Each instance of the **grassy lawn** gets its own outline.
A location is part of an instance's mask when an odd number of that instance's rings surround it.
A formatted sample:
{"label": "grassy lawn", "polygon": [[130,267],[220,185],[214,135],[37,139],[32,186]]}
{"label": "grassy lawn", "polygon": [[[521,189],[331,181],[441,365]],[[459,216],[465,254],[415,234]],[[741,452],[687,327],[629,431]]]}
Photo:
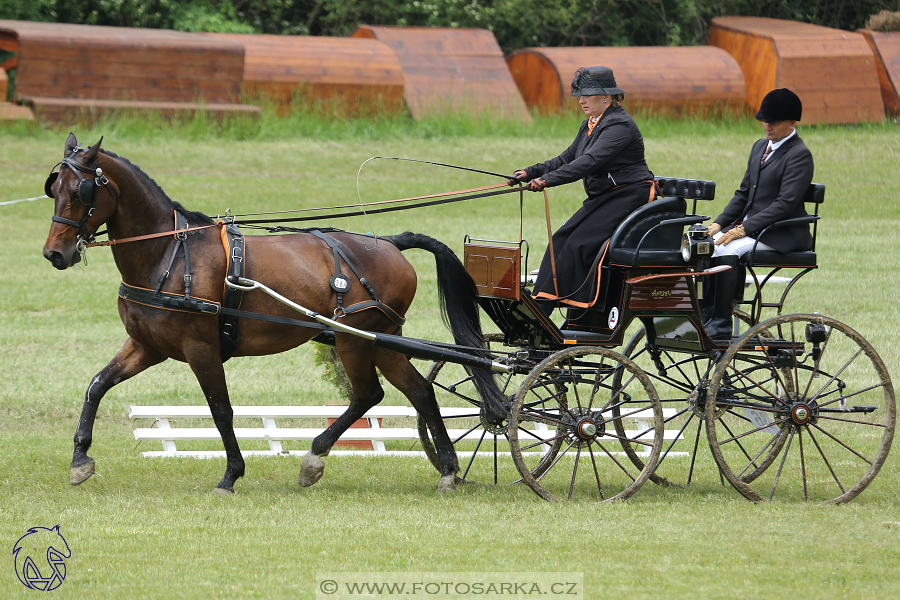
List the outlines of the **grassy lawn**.
{"label": "grassy lawn", "polygon": [[[59,525],[72,551],[58,596],[92,598],[316,597],[316,574],[328,572],[583,572],[585,598],[900,598],[900,503],[897,499],[900,465],[896,448],[871,486],[849,505],[836,507],[787,501],[754,506],[720,482],[711,459],[705,463],[691,489],[660,488],[648,482],[627,504],[546,504],[524,486],[463,487],[454,495],[436,496],[437,474],[425,459],[330,457],[323,480],[310,489],[298,488],[299,458],[250,458],[236,496],[225,498],[210,493],[224,471],[224,460],[142,459],[140,452],[160,448],[134,442],[127,412],[128,405],[203,403],[199,388],[186,365],[169,361],[113,389],[100,405],[91,454],[97,461],[97,474],[79,488],[67,484],[72,441],[87,384],[126,340],[116,309],[117,271],[108,249],[91,249],[87,266],[58,273],[40,254],[53,214],[49,199],[0,206],[0,263],[5,266],[0,295],[0,542],[8,551],[28,527]],[[488,123],[341,122],[300,119],[227,127],[215,134],[190,123],[170,130],[152,123],[111,122],[92,131],[75,129],[82,144],[104,137],[103,147],[136,163],[184,206],[211,214],[254,212],[382,200],[497,183],[494,177],[380,159],[359,167],[371,156],[397,156],[451,163],[504,173],[554,156],[570,143],[578,122],[565,119],[540,119],[527,129]],[[817,246],[820,267],[793,289],[786,308],[789,312],[820,312],[851,325],[872,343],[896,378],[900,371],[900,327],[896,307],[900,205],[896,200],[900,131],[896,124],[800,128],[816,160],[815,180],[828,186]],[[752,121],[702,123],[638,120],[646,139],[648,163],[655,174],[717,180],[719,197],[697,211],[716,217],[741,180],[750,146],[762,133]],[[427,233],[461,252],[464,236],[514,240],[519,230],[518,197],[510,196],[322,224],[386,235],[408,230]],[[225,365],[234,404],[333,404],[341,401],[314,364],[311,345],[275,357],[234,359]],[[0,125],[0,202],[41,195],[46,174],[61,157],[66,132]],[[420,288],[403,332],[412,337],[450,341],[438,315],[432,257],[423,251],[405,253],[419,273]],[[527,195],[524,208],[524,237],[531,242],[530,268],[536,267],[547,241],[541,195]],[[554,228],[574,212],[583,198],[580,183],[550,190]],[[0,571],[0,598],[25,596],[9,559]],[[389,389],[385,403],[406,404]]]}

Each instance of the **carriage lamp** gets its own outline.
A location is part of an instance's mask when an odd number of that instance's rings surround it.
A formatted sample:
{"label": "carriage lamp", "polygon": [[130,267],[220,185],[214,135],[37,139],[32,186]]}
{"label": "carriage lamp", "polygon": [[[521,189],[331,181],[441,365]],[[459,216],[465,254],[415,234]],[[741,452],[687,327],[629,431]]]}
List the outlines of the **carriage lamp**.
{"label": "carriage lamp", "polygon": [[692,257],[701,256],[708,256],[712,254],[713,242],[712,237],[709,235],[707,226],[700,224],[693,224],[683,236],[681,244],[681,255],[685,262],[689,262]]}
{"label": "carriage lamp", "polygon": [[820,345],[827,341],[827,331],[824,324],[814,323],[807,323],[805,330],[805,340],[813,345],[811,353],[812,357],[815,362],[818,362],[822,350]]}

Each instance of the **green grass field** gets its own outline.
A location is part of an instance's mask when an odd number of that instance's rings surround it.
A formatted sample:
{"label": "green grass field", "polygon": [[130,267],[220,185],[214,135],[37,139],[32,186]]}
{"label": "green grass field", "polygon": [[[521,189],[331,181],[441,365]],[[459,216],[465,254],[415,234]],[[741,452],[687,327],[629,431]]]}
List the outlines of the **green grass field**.
{"label": "green grass field", "polygon": [[[40,254],[53,214],[49,199],[0,206],[2,283],[0,293],[0,542],[8,558],[0,568],[0,597],[25,597],[9,554],[28,527],[59,525],[73,552],[58,597],[101,598],[314,598],[316,575],[327,572],[582,572],[586,598],[900,598],[900,462],[896,448],[871,486],[846,507],[786,501],[755,506],[721,483],[710,459],[689,489],[661,488],[648,482],[629,502],[613,505],[544,503],[525,486],[463,487],[454,495],[436,496],[437,474],[425,459],[328,457],[324,479],[310,489],[297,487],[298,457],[252,458],[233,498],[210,493],[224,471],[224,460],[148,459],[139,454],[159,447],[135,443],[127,413],[128,405],[203,403],[199,387],[185,364],[167,362],[111,390],[100,406],[91,454],[97,461],[97,474],[79,488],[68,485],[73,436],[88,382],[126,340],[116,309],[118,274],[108,249],[91,249],[87,266],[58,273]],[[345,122],[308,119],[228,125],[209,132],[203,122],[167,128],[157,123],[110,122],[91,131],[75,130],[82,143],[104,137],[103,147],[136,163],[184,206],[211,214],[268,211],[388,199],[496,183],[491,177],[393,161],[371,161],[356,178],[361,164],[371,156],[398,156],[458,164],[505,173],[555,155],[569,144],[578,123],[568,119],[539,119],[529,128],[478,122]],[[894,122],[867,126],[800,128],[816,160],[815,180],[828,186],[817,247],[820,267],[793,289],[786,310],[822,313],[851,325],[872,343],[896,378],[900,370],[900,326],[896,306],[900,212],[896,189],[900,160],[900,130]],[[762,132],[753,121],[674,122],[640,119],[650,167],[656,174],[717,180],[719,199],[698,208],[701,214],[717,215],[741,179],[750,145]],[[517,197],[494,199],[324,223],[346,229],[387,235],[407,230],[428,233],[461,252],[464,236],[514,240],[519,226]],[[338,404],[336,389],[323,381],[309,345],[288,353],[266,358],[236,358],[225,365],[234,404]],[[0,131],[0,202],[41,195],[46,174],[61,157],[66,132],[6,124]],[[420,288],[403,333],[413,337],[450,341],[438,315],[432,257],[424,252],[406,252],[419,273]],[[524,234],[531,244],[530,268],[536,267],[547,241],[541,196],[528,195],[524,206]],[[583,200],[580,183],[550,190],[553,224],[558,227]],[[389,389],[386,403],[406,402]]]}

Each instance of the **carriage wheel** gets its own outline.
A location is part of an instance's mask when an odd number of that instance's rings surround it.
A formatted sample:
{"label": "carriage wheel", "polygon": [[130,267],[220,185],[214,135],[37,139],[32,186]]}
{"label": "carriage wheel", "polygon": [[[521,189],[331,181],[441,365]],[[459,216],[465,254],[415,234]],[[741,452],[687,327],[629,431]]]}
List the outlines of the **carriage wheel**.
{"label": "carriage wheel", "polygon": [[[858,332],[834,319],[818,315],[794,314],[777,316],[753,327],[724,353],[711,378],[706,406],[708,421],[715,412],[723,413],[708,426],[708,438],[712,453],[724,476],[742,494],[753,502],[778,498],[843,503],[855,498],[874,478],[887,458],[894,431],[896,410],[891,378],[876,351]],[[754,470],[758,475],[750,481],[745,475]],[[762,465],[760,459],[771,455],[773,459]],[[767,330],[778,337],[776,341],[763,333]],[[764,378],[763,373],[775,374],[775,378]]]}
{"label": "carriage wheel", "polygon": [[[541,497],[551,501],[579,499],[595,501],[611,501],[629,498],[649,477],[651,468],[634,466],[621,452],[617,421],[639,418],[653,423],[648,431],[627,430],[628,441],[642,448],[647,466],[656,464],[663,440],[663,419],[659,399],[647,375],[628,358],[611,350],[594,347],[577,347],[557,352],[543,361],[527,376],[514,400],[510,418],[510,444],[514,461],[524,481]],[[549,465],[540,450],[548,444],[560,444],[561,448]],[[626,374],[614,394],[613,381],[619,371]],[[612,413],[618,407],[618,416]]]}
{"label": "carriage wheel", "polygon": [[[443,419],[457,453],[460,468],[456,483],[474,483],[492,485],[514,483],[522,480],[509,457],[509,419],[497,426],[491,425],[482,415],[482,402],[474,386],[472,378],[462,366],[452,363],[438,362],[433,364],[427,376],[428,381],[433,383],[439,405],[445,408],[450,406],[471,408],[469,410],[461,409],[456,414]],[[440,467],[428,427],[420,416],[417,423],[420,441],[425,452],[434,467],[440,471]],[[516,393],[525,376],[510,373],[496,376],[501,392],[510,397]],[[551,463],[561,444],[557,442],[544,449],[545,460],[539,462],[535,468],[540,469]],[[504,335],[497,333],[484,335],[486,346],[502,343]]]}
{"label": "carriage wheel", "polygon": [[[705,468],[714,468],[714,460],[707,454],[706,445],[701,436],[706,418],[706,392],[715,363],[709,355],[659,349],[657,356],[653,356],[645,344],[645,330],[642,326],[623,349],[623,353],[639,365],[651,379],[659,395],[664,412],[666,435],[659,463],[649,478],[655,483],[661,485],[688,486],[693,482],[696,472]],[[643,469],[644,459],[636,452],[630,443],[622,443],[623,449],[634,465]],[[735,310],[734,315],[747,325],[751,323],[750,315],[740,310]],[[745,479],[752,480],[759,473],[755,469],[744,474]],[[621,383],[621,373],[614,384],[614,388]],[[764,457],[759,462],[771,461],[774,457]],[[773,453],[779,446],[773,446]]]}

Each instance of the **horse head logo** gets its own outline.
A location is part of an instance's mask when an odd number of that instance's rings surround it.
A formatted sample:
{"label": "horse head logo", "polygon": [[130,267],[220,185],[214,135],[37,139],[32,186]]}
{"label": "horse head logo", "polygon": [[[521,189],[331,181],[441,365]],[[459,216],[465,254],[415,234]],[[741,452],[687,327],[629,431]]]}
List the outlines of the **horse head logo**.
{"label": "horse head logo", "polygon": [[31,528],[14,544],[13,553],[16,573],[20,581],[28,588],[43,591],[52,591],[61,585],[66,576],[65,559],[70,558],[71,552],[66,541],[59,531],[59,524],[53,528],[35,527]]}

